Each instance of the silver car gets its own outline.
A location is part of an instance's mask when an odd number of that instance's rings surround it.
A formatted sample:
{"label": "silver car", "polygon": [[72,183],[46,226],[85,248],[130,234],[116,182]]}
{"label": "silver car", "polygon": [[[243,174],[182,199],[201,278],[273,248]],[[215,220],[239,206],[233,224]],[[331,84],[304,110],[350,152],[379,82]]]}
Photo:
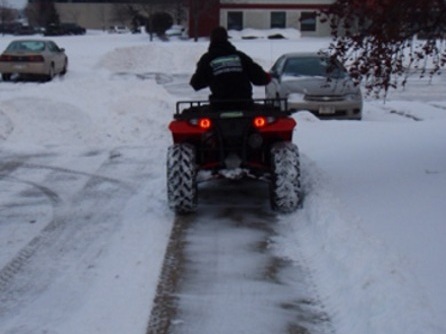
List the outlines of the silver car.
{"label": "silver car", "polygon": [[4,81],[10,81],[13,75],[34,76],[42,77],[47,80],[51,80],[56,75],[62,75],[67,72],[68,62],[68,58],[63,48],[59,48],[56,43],[50,40],[31,39],[25,40],[15,40],[11,42],[0,56],[0,72]]}
{"label": "silver car", "polygon": [[291,53],[283,55],[275,62],[270,71],[272,78],[271,83],[266,86],[266,98],[286,98],[288,101],[288,108],[294,110],[307,110],[321,118],[351,119],[358,120],[362,119],[362,110],[363,102],[360,88],[353,82],[344,66],[339,62],[331,62],[327,55],[320,53]]}

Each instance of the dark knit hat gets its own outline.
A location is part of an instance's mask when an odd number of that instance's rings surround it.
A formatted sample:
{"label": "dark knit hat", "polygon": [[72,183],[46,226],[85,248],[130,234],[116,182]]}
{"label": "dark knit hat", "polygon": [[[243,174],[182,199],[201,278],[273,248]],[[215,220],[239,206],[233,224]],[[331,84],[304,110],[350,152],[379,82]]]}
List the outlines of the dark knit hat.
{"label": "dark knit hat", "polygon": [[228,40],[228,36],[227,31],[225,28],[220,26],[213,29],[210,36],[210,42],[213,43],[220,43],[225,42]]}

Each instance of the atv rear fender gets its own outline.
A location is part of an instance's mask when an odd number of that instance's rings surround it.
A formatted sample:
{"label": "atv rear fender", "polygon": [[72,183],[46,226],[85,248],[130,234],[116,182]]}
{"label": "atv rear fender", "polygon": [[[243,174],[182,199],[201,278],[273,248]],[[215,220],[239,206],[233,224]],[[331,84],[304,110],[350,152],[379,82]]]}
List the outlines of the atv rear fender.
{"label": "atv rear fender", "polygon": [[[195,139],[201,138],[202,135],[212,130],[212,125],[208,128],[204,128],[197,124],[194,124],[187,120],[174,120],[169,125],[169,129],[172,133],[174,143],[179,143],[191,141]],[[265,137],[273,136],[279,138],[284,141],[292,141],[292,133],[297,123],[293,118],[279,118],[266,125],[257,128],[257,131]],[[199,118],[196,122],[200,122]]]}
{"label": "atv rear fender", "polygon": [[[216,111],[211,108],[208,101],[181,101],[177,103],[177,110],[173,120],[170,124],[168,129],[172,132],[174,143],[193,142],[200,139],[205,133],[213,130],[213,124],[222,120],[229,119],[252,119],[253,126],[264,138],[274,137],[278,140],[287,141],[292,141],[292,133],[297,123],[293,118],[289,117],[290,113],[287,108],[286,101],[266,99],[255,99],[252,108],[245,110],[234,110]],[[275,106],[277,105],[285,106],[284,109]],[[190,108],[182,108],[183,104]]]}

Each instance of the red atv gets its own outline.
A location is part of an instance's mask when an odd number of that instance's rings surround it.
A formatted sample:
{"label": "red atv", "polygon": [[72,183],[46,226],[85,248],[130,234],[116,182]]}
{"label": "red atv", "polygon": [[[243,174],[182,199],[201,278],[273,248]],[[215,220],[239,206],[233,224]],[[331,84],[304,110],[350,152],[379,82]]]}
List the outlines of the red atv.
{"label": "red atv", "polygon": [[233,178],[249,177],[264,180],[270,183],[270,200],[272,208],[280,212],[292,212],[299,206],[302,196],[300,181],[300,171],[298,147],[292,143],[292,134],[296,123],[287,108],[286,100],[268,99],[257,99],[250,103],[240,103],[236,100],[231,108],[227,105],[223,108],[205,101],[181,101],[177,103],[174,119],[169,126],[175,143],[168,148],[167,159],[167,182],[168,204],[176,213],[187,213],[196,211],[198,193],[197,176],[199,172],[204,171],[213,178],[218,177]]}

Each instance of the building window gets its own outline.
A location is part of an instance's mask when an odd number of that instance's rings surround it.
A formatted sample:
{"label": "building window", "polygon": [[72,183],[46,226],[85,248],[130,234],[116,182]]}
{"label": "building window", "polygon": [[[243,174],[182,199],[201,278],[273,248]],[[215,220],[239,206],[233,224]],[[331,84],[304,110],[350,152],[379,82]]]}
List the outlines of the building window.
{"label": "building window", "polygon": [[243,28],[243,13],[241,12],[228,12],[227,15],[227,29],[230,30],[242,30]]}
{"label": "building window", "polygon": [[271,28],[285,28],[286,26],[286,13],[284,12],[271,12]]}
{"label": "building window", "polygon": [[303,12],[301,13],[300,24],[300,30],[303,31],[316,31],[316,13],[314,12]]}

